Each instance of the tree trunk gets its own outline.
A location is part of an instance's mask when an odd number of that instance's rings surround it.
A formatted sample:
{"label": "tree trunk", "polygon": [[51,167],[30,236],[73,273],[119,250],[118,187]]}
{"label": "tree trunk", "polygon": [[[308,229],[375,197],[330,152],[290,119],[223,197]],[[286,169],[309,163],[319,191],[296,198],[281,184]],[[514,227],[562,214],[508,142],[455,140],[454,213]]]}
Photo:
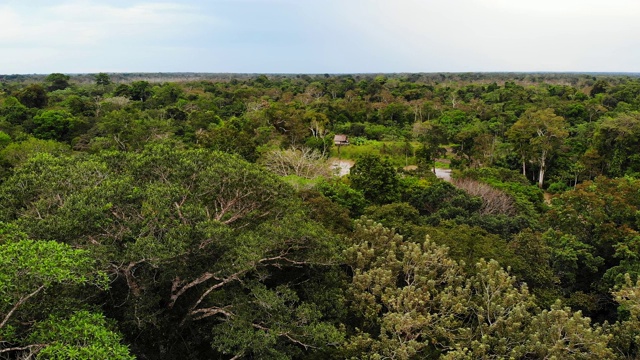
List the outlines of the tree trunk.
{"label": "tree trunk", "polygon": [[543,187],[544,176],[546,164],[546,151],[543,151],[540,158],[540,165],[539,178],[538,187],[541,188]]}

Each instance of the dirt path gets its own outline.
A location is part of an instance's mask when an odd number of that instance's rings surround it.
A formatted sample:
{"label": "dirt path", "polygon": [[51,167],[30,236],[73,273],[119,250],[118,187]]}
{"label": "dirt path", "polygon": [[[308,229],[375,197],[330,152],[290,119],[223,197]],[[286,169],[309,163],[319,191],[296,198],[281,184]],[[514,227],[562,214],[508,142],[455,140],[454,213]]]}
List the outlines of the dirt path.
{"label": "dirt path", "polygon": [[349,174],[350,168],[354,165],[354,161],[350,160],[338,159],[330,159],[329,162],[331,169],[339,176],[344,176],[348,174]]}
{"label": "dirt path", "polygon": [[451,169],[445,169],[437,168],[436,167],[435,172],[436,177],[437,177],[444,180],[448,182],[451,182]]}

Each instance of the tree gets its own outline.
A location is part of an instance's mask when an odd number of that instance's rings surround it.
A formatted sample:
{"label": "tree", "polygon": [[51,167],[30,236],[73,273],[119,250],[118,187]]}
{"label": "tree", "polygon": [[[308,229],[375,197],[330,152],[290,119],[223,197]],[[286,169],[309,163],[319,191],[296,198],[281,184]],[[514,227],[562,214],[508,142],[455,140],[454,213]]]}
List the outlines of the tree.
{"label": "tree", "polygon": [[345,259],[353,274],[348,295],[353,314],[359,319],[354,335],[344,344],[345,358],[375,359],[381,356],[396,359],[412,359],[419,353],[435,352],[434,346],[447,346],[452,333],[444,329],[455,329],[463,323],[454,315],[462,304],[456,305],[464,294],[445,294],[443,288],[455,289],[461,285],[460,268],[446,256],[446,250],[429,241],[421,243],[404,242],[401,236],[369,220],[356,222],[355,230],[349,238],[350,244],[345,253]]}
{"label": "tree", "polygon": [[31,108],[37,108],[41,109],[47,106],[48,98],[45,89],[41,85],[37,84],[32,84],[23,89],[16,93],[16,98],[25,106]]}
{"label": "tree", "polygon": [[418,163],[420,164],[431,165],[435,174],[435,161],[446,154],[446,149],[441,146],[447,143],[447,135],[443,126],[437,123],[428,121],[421,124],[414,125],[413,132],[422,145],[415,153]]}
{"label": "tree", "polygon": [[54,155],[67,154],[71,153],[71,148],[66,144],[61,143],[54,140],[44,140],[31,137],[23,141],[10,143],[4,149],[0,150],[0,158],[11,166],[18,166],[26,161],[33,156],[39,153],[46,153]]}
{"label": "tree", "polygon": [[328,163],[321,153],[316,150],[303,147],[299,149],[291,148],[287,150],[273,150],[265,153],[260,161],[267,169],[281,176],[293,175],[310,179],[320,177],[328,177],[332,174]]}
{"label": "tree", "polygon": [[52,315],[44,321],[36,325],[34,333],[30,337],[30,341],[46,344],[38,353],[38,358],[51,359],[85,360],[94,359],[134,360],[136,358],[131,355],[128,347],[121,344],[122,336],[111,329],[107,320],[103,315],[82,310],[74,313],[67,318]]}
{"label": "tree", "polygon": [[[56,288],[60,290],[93,283],[106,289],[108,280],[105,274],[95,270],[95,262],[85,250],[73,249],[68,245],[52,241],[33,241],[15,227],[4,223],[0,223],[0,348],[0,354],[31,356],[36,354],[41,358],[89,359],[97,356],[101,358],[132,359],[126,346],[120,344],[121,337],[107,328],[105,318],[99,314],[92,314],[86,311],[79,311],[70,315],[64,314],[66,308],[64,290],[56,299],[59,303],[36,306],[46,292]],[[48,310],[61,313],[41,320],[42,313]]]}
{"label": "tree", "polygon": [[597,80],[594,84],[590,91],[590,95],[591,97],[595,97],[597,95],[602,93],[606,93],[609,86],[608,82],[604,80]]}
{"label": "tree", "polygon": [[29,113],[28,108],[19,101],[14,97],[9,97],[5,99],[0,107],[0,115],[4,117],[8,122],[14,125],[22,125],[29,117]]}
{"label": "tree", "polygon": [[99,73],[95,75],[95,79],[96,85],[101,86],[103,87],[111,84],[111,79],[109,75],[105,73]]}
{"label": "tree", "polygon": [[549,310],[538,311],[526,285],[520,283],[495,261],[478,260],[473,276],[466,275],[461,265],[449,258],[446,248],[436,245],[428,239],[418,242],[404,241],[402,237],[369,220],[364,219],[357,222],[344,257],[352,275],[347,296],[355,318],[353,333],[343,345],[344,358],[373,359],[399,359],[404,360],[424,358],[458,359],[547,358],[589,359],[613,358],[613,353],[607,344],[611,337],[598,326],[591,326],[590,319],[557,304]]}
{"label": "tree", "polygon": [[610,346],[625,359],[637,359],[640,353],[640,279],[634,282],[630,274],[625,274],[623,283],[616,287],[612,293],[614,300],[619,304],[618,311],[618,321],[608,328],[609,332],[612,336]]}
{"label": "tree", "polygon": [[[184,96],[184,92],[183,88],[174,83],[165,83],[164,85],[158,86],[153,89],[153,99],[157,106],[165,107],[171,105],[175,104],[178,100]],[[132,89],[136,89],[135,88],[132,83]]]}
{"label": "tree", "polygon": [[387,160],[374,155],[364,155],[356,160],[354,165],[350,171],[349,178],[353,188],[362,192],[367,200],[374,204],[379,204],[379,205],[391,203],[399,200],[400,192],[400,183],[398,175],[392,164]]}
{"label": "tree", "polygon": [[49,83],[47,90],[50,91],[63,90],[70,86],[69,84],[70,76],[60,73],[52,73],[45,78],[45,82]]}
{"label": "tree", "polygon": [[150,83],[146,81],[135,81],[131,83],[129,90],[129,95],[132,100],[144,102],[152,96],[152,91]]}
{"label": "tree", "polygon": [[547,169],[547,163],[549,158],[562,142],[563,139],[568,136],[566,121],[561,116],[557,116],[552,109],[545,109],[534,111],[530,110],[525,112],[513,126],[508,130],[507,135],[516,145],[520,150],[523,167],[523,175],[526,175],[525,168],[525,157],[528,151],[538,154],[534,158],[539,168],[538,186],[542,188],[544,181],[544,176]]}
{"label": "tree", "polygon": [[66,141],[70,140],[70,135],[77,122],[74,116],[69,112],[62,110],[47,110],[33,117],[34,130],[33,131],[34,136],[40,139],[47,140],[51,140]]}
{"label": "tree", "polygon": [[637,152],[637,146],[640,141],[640,112],[626,112],[610,117],[605,117],[597,127],[593,138],[594,148],[601,157],[601,162],[605,164],[606,173],[610,176],[622,176],[626,174],[634,175],[640,173],[640,157]]}
{"label": "tree", "polygon": [[615,357],[614,352],[607,346],[612,337],[603,331],[599,325],[592,326],[589,318],[583,317],[580,311],[574,312],[569,307],[562,307],[558,300],[549,310],[544,310],[532,319],[530,327],[529,344],[529,355],[539,359],[611,359]]}
{"label": "tree", "polygon": [[[546,215],[546,222],[553,230],[546,233],[548,243],[552,250],[552,261],[565,290],[571,294],[582,292],[596,299],[606,300],[609,296],[609,290],[613,285],[622,285],[626,272],[636,277],[640,272],[637,260],[640,249],[638,219],[640,204],[637,194],[640,190],[640,181],[629,178],[610,179],[598,176],[594,181],[588,181],[578,185],[575,190],[566,192],[552,200],[552,207]],[[593,305],[607,306],[607,301],[587,303],[593,311],[606,312],[606,308],[593,308]]]}
{"label": "tree", "polygon": [[0,222],[0,284],[2,288],[0,307],[0,330],[15,322],[14,318],[19,312],[26,302],[35,297],[44,290],[60,283],[75,284],[82,284],[90,282],[93,262],[86,251],[72,249],[67,245],[51,241],[37,241],[29,240],[25,234],[20,232],[14,227]]}
{"label": "tree", "polygon": [[[291,188],[277,177],[232,155],[204,150],[183,150],[167,144],[149,146],[139,153],[111,152],[75,157],[54,157],[41,154],[28,161],[0,186],[0,217],[18,222],[33,237],[47,237],[90,252],[112,278],[114,290],[105,295],[107,315],[118,320],[128,340],[136,339],[136,343],[157,358],[177,358],[186,351],[202,351],[202,357],[213,358],[225,355],[252,358],[270,356],[282,358],[300,353],[330,351],[330,343],[340,342],[341,332],[324,317],[326,305],[315,303],[315,292],[304,285],[315,281],[333,266],[336,251],[333,237],[312,220]],[[185,330],[198,334],[185,342],[183,336]],[[227,338],[212,334],[231,334]],[[260,338],[268,342],[253,341]]]}
{"label": "tree", "polygon": [[489,133],[488,124],[476,121],[461,128],[454,138],[458,144],[454,147],[454,151],[460,158],[461,165],[478,167],[485,165],[491,165],[494,155],[495,143],[496,141],[495,136]]}
{"label": "tree", "polygon": [[453,182],[456,187],[465,191],[472,196],[476,196],[482,198],[482,206],[480,210],[480,214],[490,215],[501,214],[513,216],[516,212],[515,200],[510,196],[504,192],[493,187],[485,183],[471,179],[466,178],[464,179],[457,179]]}
{"label": "tree", "polygon": [[349,210],[351,216],[355,218],[362,214],[367,204],[367,201],[362,192],[349,186],[342,179],[335,179],[331,181],[322,180],[316,185],[316,189],[333,202]]}

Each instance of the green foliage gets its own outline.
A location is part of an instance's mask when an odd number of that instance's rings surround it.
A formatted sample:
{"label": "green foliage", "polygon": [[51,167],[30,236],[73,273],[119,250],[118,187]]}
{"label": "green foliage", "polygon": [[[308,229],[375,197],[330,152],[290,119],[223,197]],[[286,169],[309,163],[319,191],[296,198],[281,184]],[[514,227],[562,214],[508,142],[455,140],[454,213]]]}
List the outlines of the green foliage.
{"label": "green foliage", "polygon": [[0,150],[4,149],[5,147],[11,143],[11,136],[2,131],[0,131]]}
{"label": "green foliage", "polygon": [[366,155],[376,155],[387,158],[394,166],[404,166],[416,164],[415,149],[414,150],[415,143],[404,141],[387,141],[367,140],[361,137],[349,137],[350,146],[340,146],[340,154],[336,148],[331,148],[331,156],[337,158],[354,160]]}
{"label": "green foliage", "polygon": [[[255,324],[276,329],[279,323],[262,312],[254,322],[242,309],[253,310],[251,288],[279,286],[288,294],[295,283],[309,279],[278,275],[280,271],[291,271],[316,264],[331,265],[336,254],[334,239],[325,230],[312,221],[291,188],[276,177],[232,155],[202,150],[182,150],[164,145],[149,146],[139,154],[112,152],[74,157],[36,156],[19,168],[1,187],[2,217],[19,222],[31,236],[51,238],[75,246],[87,247],[102,266],[110,272],[119,291],[110,294],[110,306],[119,304],[110,316],[118,319],[130,337],[142,331],[145,335],[135,335],[145,347],[152,348],[157,344],[177,341],[186,326],[208,333],[189,342],[190,347],[213,343],[212,334],[224,330],[229,323],[247,325],[242,331],[253,331]],[[332,337],[333,326],[314,312],[315,319],[294,336],[278,336],[285,353],[294,352],[296,340],[310,341],[314,350],[318,344],[308,337],[307,331],[318,331],[318,337]],[[242,352],[261,354],[258,343],[239,346]],[[288,305],[291,309],[313,307],[313,300]],[[158,337],[156,331],[165,332],[165,337]]]}
{"label": "green foliage", "polygon": [[486,183],[497,189],[504,191],[514,198],[518,212],[524,215],[529,219],[534,220],[537,218],[537,214],[544,210],[543,192],[540,189],[530,185],[529,181],[521,174],[512,170],[497,168],[482,168],[478,169],[467,169],[456,177],[463,179],[468,178]]}
{"label": "green foliage", "polygon": [[[93,353],[98,354],[104,351],[105,355],[98,358],[110,358],[109,352],[113,345],[89,342],[86,328],[79,332],[72,317],[71,324],[52,318],[47,320],[39,321],[40,314],[39,307],[35,305],[44,293],[54,288],[59,290],[76,287],[86,284],[93,283],[103,288],[107,288],[108,280],[105,274],[95,269],[95,261],[87,251],[74,249],[67,245],[53,241],[37,241],[31,240],[14,226],[0,222],[0,333],[10,341],[21,345],[13,347],[6,343],[0,341],[0,354],[5,352],[16,353],[23,351],[36,352],[40,358],[78,358],[87,359]],[[73,351],[59,348],[62,342],[76,342],[82,338],[87,347],[80,345],[82,357],[72,357]],[[56,300],[64,304],[64,291]],[[96,322],[95,318],[84,322]],[[70,338],[64,337],[71,334],[75,334]],[[49,309],[56,307],[48,304]],[[50,329],[44,334],[46,328]]]}
{"label": "green foliage", "polygon": [[103,315],[79,310],[68,318],[53,316],[36,325],[34,333],[30,337],[31,342],[37,344],[45,344],[43,349],[37,355],[37,359],[66,360],[113,359],[118,360],[132,360],[136,358],[131,355],[127,346],[121,344],[121,335],[109,329],[107,321]]}
{"label": "green foliage", "polygon": [[573,312],[569,307],[562,307],[558,301],[548,310],[544,310],[532,319],[530,340],[532,344],[530,353],[537,358],[576,359],[609,359],[614,358],[614,352],[607,345],[611,339],[611,335],[605,334],[600,326],[591,326],[590,319],[582,316],[580,312]]}
{"label": "green foliage", "polygon": [[130,86],[128,93],[131,100],[140,101],[144,102],[152,96],[152,92],[150,83],[146,81],[133,81]]}
{"label": "green foliage", "polygon": [[[640,273],[638,117],[640,81],[634,77],[564,74],[242,75],[186,75],[191,79],[176,83],[156,74],[109,74],[66,76],[4,76],[0,88],[0,228],[0,358],[110,358],[203,359],[219,358],[330,359],[637,358],[638,354],[637,278]],[[351,176],[311,182],[298,177],[279,178],[250,163],[283,149],[305,145],[337,156],[332,140],[334,134],[349,134],[351,145],[340,147],[340,158],[358,159]],[[453,184],[437,180],[430,167],[455,168]],[[398,231],[404,238],[365,219],[353,223],[362,214]],[[546,203],[534,180],[554,194]]]}
{"label": "green foliage", "polygon": [[305,204],[309,207],[310,217],[314,219],[325,227],[337,233],[342,233],[350,231],[352,226],[352,221],[349,215],[349,210],[332,201],[316,190],[306,190],[300,192],[300,195],[305,202]]}
{"label": "green foliage", "polygon": [[[519,261],[512,249],[508,246],[506,241],[497,235],[491,234],[482,228],[474,227],[464,224],[460,225],[450,222],[441,224],[439,227],[433,227],[422,229],[421,233],[422,237],[427,236],[437,244],[441,246],[445,246],[449,249],[448,254],[451,258],[461,263],[466,264],[466,271],[472,274],[476,263],[483,259],[487,261],[494,260],[506,267],[511,267]],[[420,238],[419,234],[416,238]]]}
{"label": "green foliage", "polygon": [[598,154],[603,157],[606,174],[610,176],[622,176],[626,174],[635,175],[640,173],[640,158],[637,154],[637,145],[640,140],[640,112],[630,112],[618,114],[612,117],[607,117],[599,124],[593,138],[594,142],[594,147]]}
{"label": "green foliage", "polygon": [[615,301],[619,304],[618,311],[618,321],[607,328],[608,332],[612,335],[610,341],[610,345],[622,358],[631,359],[638,357],[640,349],[638,346],[640,343],[640,280],[633,282],[629,274],[624,276],[624,281],[621,285],[616,287],[612,294]]}
{"label": "green foliage", "polygon": [[555,183],[550,184],[548,188],[547,189],[548,192],[552,194],[556,194],[561,193],[568,190],[570,188],[563,182],[553,182]]}
{"label": "green foliage", "polygon": [[509,264],[513,274],[523,281],[527,283],[532,292],[536,295],[538,302],[544,305],[549,306],[555,302],[559,295],[559,281],[558,274],[552,266],[553,252],[552,245],[547,244],[544,237],[540,234],[527,229],[517,234],[507,246],[510,252],[515,255],[514,261]]}
{"label": "green foliage", "polygon": [[362,192],[351,187],[339,180],[329,180],[325,181],[320,181],[315,188],[326,197],[332,201],[349,210],[351,216],[355,218],[356,217],[361,216],[366,206],[367,202]]}
{"label": "green foliage", "polygon": [[581,313],[556,305],[537,314],[533,296],[494,261],[479,260],[473,276],[466,276],[459,264],[449,258],[446,248],[436,246],[428,240],[421,242],[406,242],[399,236],[377,224],[365,220],[357,223],[351,239],[351,245],[345,252],[345,258],[353,273],[353,279],[349,290],[351,305],[361,322],[343,348],[346,358],[377,359],[392,357],[399,359],[434,358],[439,354],[442,359],[513,358],[573,358],[596,359],[613,357],[613,352],[607,345],[612,336],[604,334],[602,327],[591,327],[589,318],[582,317]]}
{"label": "green foliage", "polygon": [[388,160],[372,155],[365,155],[357,160],[351,170],[349,175],[349,179],[353,188],[362,192],[365,198],[368,201],[374,204],[383,204],[395,202],[400,198],[400,181],[395,169]]}
{"label": "green foliage", "polygon": [[525,164],[529,157],[539,166],[538,186],[543,188],[545,172],[547,169],[549,159],[562,143],[562,139],[566,138],[569,134],[567,130],[567,125],[563,117],[556,115],[553,109],[545,109],[534,111],[531,110],[524,113],[512,127],[508,130],[507,135],[514,144],[517,152],[521,155],[523,166],[523,174],[525,171]]}
{"label": "green foliage", "polygon": [[479,198],[470,196],[466,192],[456,188],[451,184],[438,179],[431,183],[424,181],[415,181],[410,178],[403,179],[402,200],[408,203],[419,211],[421,215],[429,217],[425,220],[430,224],[437,225],[440,221],[468,217],[473,213],[478,211],[483,203]]}
{"label": "green foliage", "polygon": [[64,74],[58,73],[52,73],[45,78],[45,82],[49,83],[47,90],[50,91],[63,90],[70,86],[69,84],[70,76]]}
{"label": "green foliage", "polygon": [[637,195],[640,190],[640,181],[631,178],[611,179],[599,177],[592,182],[586,182],[577,186],[575,190],[566,192],[552,200],[552,207],[547,215],[547,223],[556,231],[548,233],[549,243],[554,250],[554,258],[558,265],[564,288],[571,292],[580,291],[601,296],[606,296],[610,287],[623,281],[625,272],[637,276],[639,270],[636,265],[638,246],[638,212],[640,208]]}
{"label": "green foliage", "polygon": [[111,84],[111,79],[109,75],[105,73],[99,73],[95,75],[95,79],[96,85],[102,86],[106,86]]}
{"label": "green foliage", "polygon": [[14,125],[19,125],[26,121],[29,117],[29,111],[27,107],[14,97],[9,97],[4,100],[0,106],[0,116],[4,117],[8,122]]}
{"label": "green foliage", "polygon": [[37,154],[44,153],[54,155],[68,154],[71,151],[68,145],[52,140],[44,140],[33,138],[28,138],[27,140],[19,142],[14,142],[7,145],[4,149],[0,150],[0,158],[11,166],[18,166]]}
{"label": "green foliage", "polygon": [[398,230],[399,233],[408,235],[412,233],[412,227],[421,223],[420,215],[417,209],[416,209],[407,203],[392,203],[392,204],[368,206],[365,210],[364,215],[368,218],[380,223],[388,228]]}
{"label": "green foliage", "polygon": [[37,138],[45,140],[52,140],[63,141],[68,140],[71,133],[76,125],[76,119],[68,112],[61,110],[47,110],[33,117],[33,122],[34,126],[33,133]]}
{"label": "green foliage", "polygon": [[265,359],[289,359],[303,354],[302,349],[314,348],[321,349],[326,347],[330,344],[337,344],[342,342],[344,337],[342,333],[334,327],[321,321],[323,316],[319,308],[311,303],[302,303],[294,291],[284,286],[269,289],[259,284],[253,284],[249,286],[251,293],[250,300],[237,303],[233,306],[236,315],[228,322],[214,328],[213,333],[213,346],[224,354]]}
{"label": "green foliage", "polygon": [[48,98],[46,91],[41,85],[37,84],[33,84],[26,87],[20,91],[15,94],[16,98],[25,106],[29,108],[36,108],[41,109],[47,106]]}

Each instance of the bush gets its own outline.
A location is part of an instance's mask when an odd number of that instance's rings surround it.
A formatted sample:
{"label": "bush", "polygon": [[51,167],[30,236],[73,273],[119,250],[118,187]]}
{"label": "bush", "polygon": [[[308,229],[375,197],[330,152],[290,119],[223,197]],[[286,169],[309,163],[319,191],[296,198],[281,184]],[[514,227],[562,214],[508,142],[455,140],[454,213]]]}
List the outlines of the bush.
{"label": "bush", "polygon": [[568,190],[569,188],[566,183],[562,182],[555,182],[551,184],[550,184],[547,190],[549,193],[556,194],[561,193]]}

